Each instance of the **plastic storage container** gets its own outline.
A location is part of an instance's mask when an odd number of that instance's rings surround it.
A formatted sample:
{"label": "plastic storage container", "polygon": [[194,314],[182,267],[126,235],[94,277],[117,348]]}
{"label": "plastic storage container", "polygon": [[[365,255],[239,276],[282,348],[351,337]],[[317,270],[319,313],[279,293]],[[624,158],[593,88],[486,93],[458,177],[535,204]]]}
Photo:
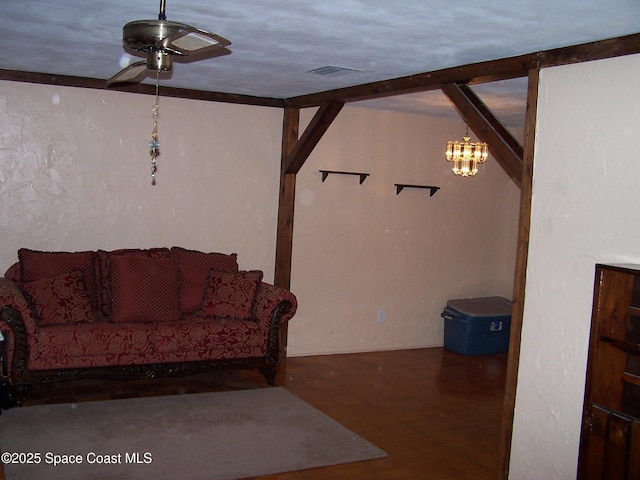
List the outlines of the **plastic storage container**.
{"label": "plastic storage container", "polygon": [[452,351],[466,355],[473,355],[503,353],[508,351],[511,316],[512,302],[502,297],[483,297],[477,298],[449,300],[441,316],[444,320],[444,347]]}

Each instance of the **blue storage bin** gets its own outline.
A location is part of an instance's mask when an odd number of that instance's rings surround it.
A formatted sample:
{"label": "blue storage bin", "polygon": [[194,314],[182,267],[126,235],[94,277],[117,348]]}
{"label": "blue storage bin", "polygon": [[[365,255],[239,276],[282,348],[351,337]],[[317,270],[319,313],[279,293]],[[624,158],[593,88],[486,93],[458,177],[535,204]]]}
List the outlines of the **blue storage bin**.
{"label": "blue storage bin", "polygon": [[483,297],[477,298],[449,300],[441,316],[444,320],[444,347],[452,351],[465,355],[473,355],[503,353],[508,352],[512,302],[502,297]]}

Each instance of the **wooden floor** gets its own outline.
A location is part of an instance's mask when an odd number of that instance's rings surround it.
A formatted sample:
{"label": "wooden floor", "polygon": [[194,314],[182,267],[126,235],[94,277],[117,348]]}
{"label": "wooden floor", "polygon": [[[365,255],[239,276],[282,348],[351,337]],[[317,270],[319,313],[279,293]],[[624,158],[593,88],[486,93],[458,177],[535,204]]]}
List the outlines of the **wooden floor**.
{"label": "wooden floor", "polygon": [[[390,454],[387,458],[276,475],[257,477],[262,480],[337,480],[456,479],[495,480],[498,476],[498,448],[506,366],[506,355],[462,356],[440,348],[292,358],[287,360],[286,368],[279,376],[278,383]],[[26,404],[96,400],[265,387],[264,379],[254,371],[221,371],[177,379],[147,380],[131,382],[87,380],[60,383],[37,389]]]}

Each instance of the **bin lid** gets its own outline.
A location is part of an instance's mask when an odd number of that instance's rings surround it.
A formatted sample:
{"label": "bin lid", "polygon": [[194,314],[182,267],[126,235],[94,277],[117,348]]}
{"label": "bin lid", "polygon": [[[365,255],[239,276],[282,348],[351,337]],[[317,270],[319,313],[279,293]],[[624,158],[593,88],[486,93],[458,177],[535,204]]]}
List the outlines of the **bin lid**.
{"label": "bin lid", "polygon": [[454,310],[463,315],[474,317],[511,316],[512,306],[512,302],[505,298],[497,296],[491,297],[484,297],[448,300],[447,307]]}

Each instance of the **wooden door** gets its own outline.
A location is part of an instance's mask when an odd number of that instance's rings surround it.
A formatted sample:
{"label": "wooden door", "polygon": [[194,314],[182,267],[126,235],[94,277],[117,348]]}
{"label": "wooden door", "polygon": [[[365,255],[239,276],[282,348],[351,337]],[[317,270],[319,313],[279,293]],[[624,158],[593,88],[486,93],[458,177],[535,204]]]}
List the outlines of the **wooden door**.
{"label": "wooden door", "polygon": [[578,472],[578,480],[640,480],[640,266],[630,265],[596,265],[596,272],[588,362]]}

